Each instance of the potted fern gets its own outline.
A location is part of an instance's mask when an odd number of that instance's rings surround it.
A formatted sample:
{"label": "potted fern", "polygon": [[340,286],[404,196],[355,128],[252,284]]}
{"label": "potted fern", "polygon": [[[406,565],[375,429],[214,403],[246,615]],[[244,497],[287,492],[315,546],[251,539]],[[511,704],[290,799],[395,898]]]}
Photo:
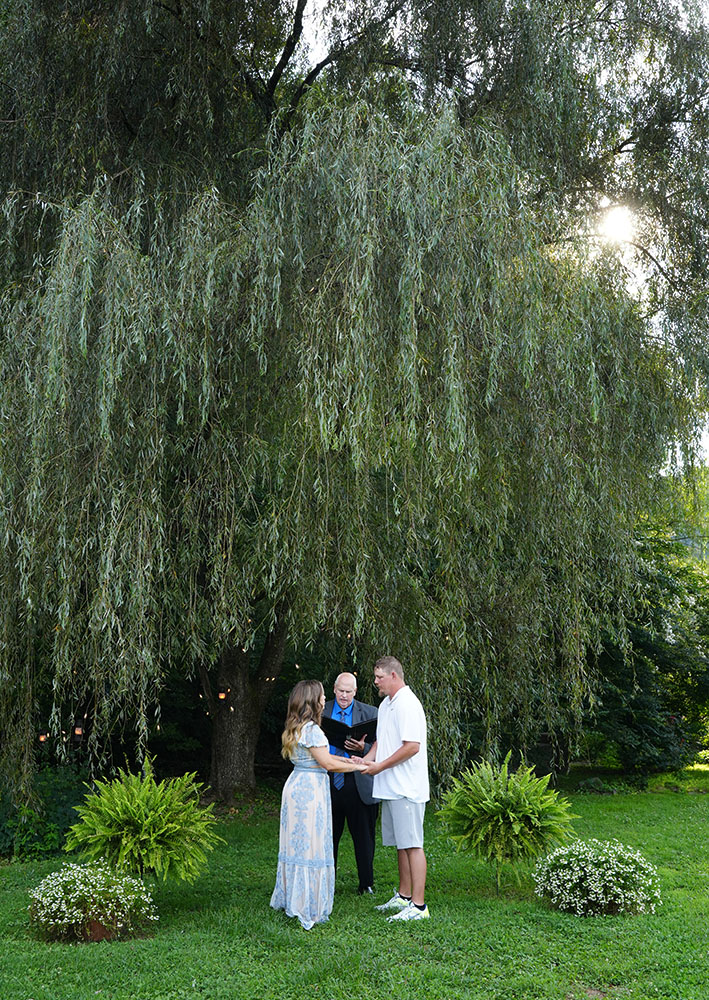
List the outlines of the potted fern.
{"label": "potted fern", "polygon": [[196,782],[194,773],[156,782],[151,760],[147,757],[141,773],[136,775],[121,769],[114,780],[95,782],[95,788],[76,809],[81,819],[69,829],[65,846],[66,851],[78,851],[82,858],[93,860],[103,859],[117,870],[124,870],[140,876],[152,874],[163,879],[172,878],[192,883],[207,864],[207,853],[224,840],[216,832],[212,804],[205,808],[200,806],[199,797],[202,786]]}
{"label": "potted fern", "polygon": [[509,752],[502,765],[496,766],[486,761],[481,761],[462,773],[445,794],[439,814],[458,850],[466,850],[495,866],[498,893],[500,889],[502,865],[520,862],[531,862],[548,853],[550,849],[568,840],[572,835],[570,803],[548,788],[549,776],[536,777],[531,767],[521,766],[516,772],[509,772]]}

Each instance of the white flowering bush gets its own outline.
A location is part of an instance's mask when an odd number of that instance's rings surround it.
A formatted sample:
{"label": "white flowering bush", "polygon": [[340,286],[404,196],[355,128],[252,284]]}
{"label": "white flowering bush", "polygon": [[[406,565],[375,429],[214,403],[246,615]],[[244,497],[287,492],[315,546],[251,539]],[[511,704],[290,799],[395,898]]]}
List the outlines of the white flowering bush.
{"label": "white flowering bush", "polygon": [[602,841],[592,839],[588,841],[577,841],[569,846],[559,848],[538,863],[534,872],[535,892],[558,909],[584,916],[652,913],[661,902],[657,870],[641,854],[617,841]]}
{"label": "white flowering bush", "polygon": [[151,925],[158,917],[150,893],[139,879],[113,870],[105,861],[94,861],[86,864],[67,863],[58,871],[46,877],[37,887],[30,891],[30,922],[41,936],[54,940],[84,940],[127,937]]}

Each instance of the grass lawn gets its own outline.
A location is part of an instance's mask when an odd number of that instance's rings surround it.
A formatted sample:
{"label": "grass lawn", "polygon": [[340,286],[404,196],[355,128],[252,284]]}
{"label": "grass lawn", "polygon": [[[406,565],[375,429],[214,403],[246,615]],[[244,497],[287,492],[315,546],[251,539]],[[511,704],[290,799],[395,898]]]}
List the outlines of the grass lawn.
{"label": "grass lawn", "polygon": [[[559,914],[534,900],[530,875],[523,871],[519,888],[512,879],[499,898],[495,894],[493,870],[453,852],[433,814],[427,817],[430,922],[388,926],[369,899],[358,897],[351,843],[343,837],[334,912],[329,922],[305,933],[295,921],[269,909],[277,846],[277,795],[264,792],[256,808],[244,808],[221,826],[228,844],[213,854],[209,871],[193,887],[167,884],[155,890],[161,925],[153,937],[126,942],[83,945],[44,944],[32,938],[26,921],[27,891],[58,866],[58,861],[0,865],[0,1000],[276,1000],[371,1000],[415,997],[421,1000],[588,1000],[592,998],[707,1000],[709,993],[709,769],[694,768],[683,777],[658,780],[648,792],[601,796],[572,795],[579,837],[615,838],[640,850],[660,871],[663,902],[656,915],[587,919]],[[378,902],[387,899],[396,880],[395,851],[379,847],[375,860]]]}

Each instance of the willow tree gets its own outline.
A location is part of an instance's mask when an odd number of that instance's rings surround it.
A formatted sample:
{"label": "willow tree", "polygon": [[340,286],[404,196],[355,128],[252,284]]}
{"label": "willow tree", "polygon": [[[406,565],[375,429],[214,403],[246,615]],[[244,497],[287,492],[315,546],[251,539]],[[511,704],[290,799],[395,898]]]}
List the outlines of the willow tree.
{"label": "willow tree", "polygon": [[[251,167],[260,157],[268,128],[298,129],[298,115],[310,95],[324,85],[348,96],[369,85],[395,107],[405,80],[424,106],[454,95],[460,120],[473,132],[480,117],[492,118],[536,179],[525,194],[530,201],[553,202],[560,236],[571,217],[599,212],[605,200],[627,204],[638,214],[637,252],[658,266],[656,295],[663,301],[668,293],[675,318],[688,301],[701,310],[691,291],[705,280],[709,224],[706,166],[709,155],[709,44],[703,0],[451,0],[269,0],[258,5],[240,0],[177,0],[115,3],[108,0],[6,0],[0,6],[0,192],[25,192],[29,207],[38,191],[48,201],[90,193],[96,179],[108,174],[127,202],[137,190],[159,191],[179,210],[198,188],[215,184],[227,199],[241,203],[250,196]],[[19,248],[21,256],[32,258],[32,246]],[[318,29],[319,48],[313,49],[313,29]],[[28,234],[37,232],[34,216]]]}
{"label": "willow tree", "polygon": [[96,749],[119,716],[135,717],[143,737],[168,669],[199,674],[213,723],[212,784],[220,795],[252,780],[259,715],[280,670],[286,642],[305,644],[322,632],[351,635],[360,664],[375,652],[394,651],[402,658],[434,721],[434,767],[448,774],[460,753],[459,708],[471,696],[492,741],[503,718],[554,720],[564,705],[578,711],[587,692],[586,651],[602,630],[622,634],[624,600],[632,584],[635,557],[630,526],[668,439],[682,429],[692,388],[679,355],[665,347],[627,292],[625,275],[612,259],[549,241],[549,223],[524,206],[529,181],[496,128],[480,124],[471,142],[447,109],[430,118],[412,109],[399,122],[358,103],[305,117],[298,132],[274,140],[246,210],[227,204],[214,189],[197,197],[178,225],[155,202],[124,205],[109,182],[77,204],[56,207],[57,247],[37,266],[31,286],[4,295],[1,363],[0,588],[3,749],[17,761],[31,745],[38,688],[52,687],[55,733],[79,704],[90,712]]}

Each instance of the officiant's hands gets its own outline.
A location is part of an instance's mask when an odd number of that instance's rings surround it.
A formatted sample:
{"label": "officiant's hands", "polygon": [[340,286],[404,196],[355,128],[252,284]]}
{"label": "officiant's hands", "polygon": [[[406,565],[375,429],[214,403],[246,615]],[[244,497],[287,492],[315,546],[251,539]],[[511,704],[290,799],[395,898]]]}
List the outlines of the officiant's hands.
{"label": "officiant's hands", "polygon": [[361,740],[357,740],[352,737],[348,737],[345,739],[344,746],[349,753],[355,753],[364,754],[365,750],[366,733]]}

